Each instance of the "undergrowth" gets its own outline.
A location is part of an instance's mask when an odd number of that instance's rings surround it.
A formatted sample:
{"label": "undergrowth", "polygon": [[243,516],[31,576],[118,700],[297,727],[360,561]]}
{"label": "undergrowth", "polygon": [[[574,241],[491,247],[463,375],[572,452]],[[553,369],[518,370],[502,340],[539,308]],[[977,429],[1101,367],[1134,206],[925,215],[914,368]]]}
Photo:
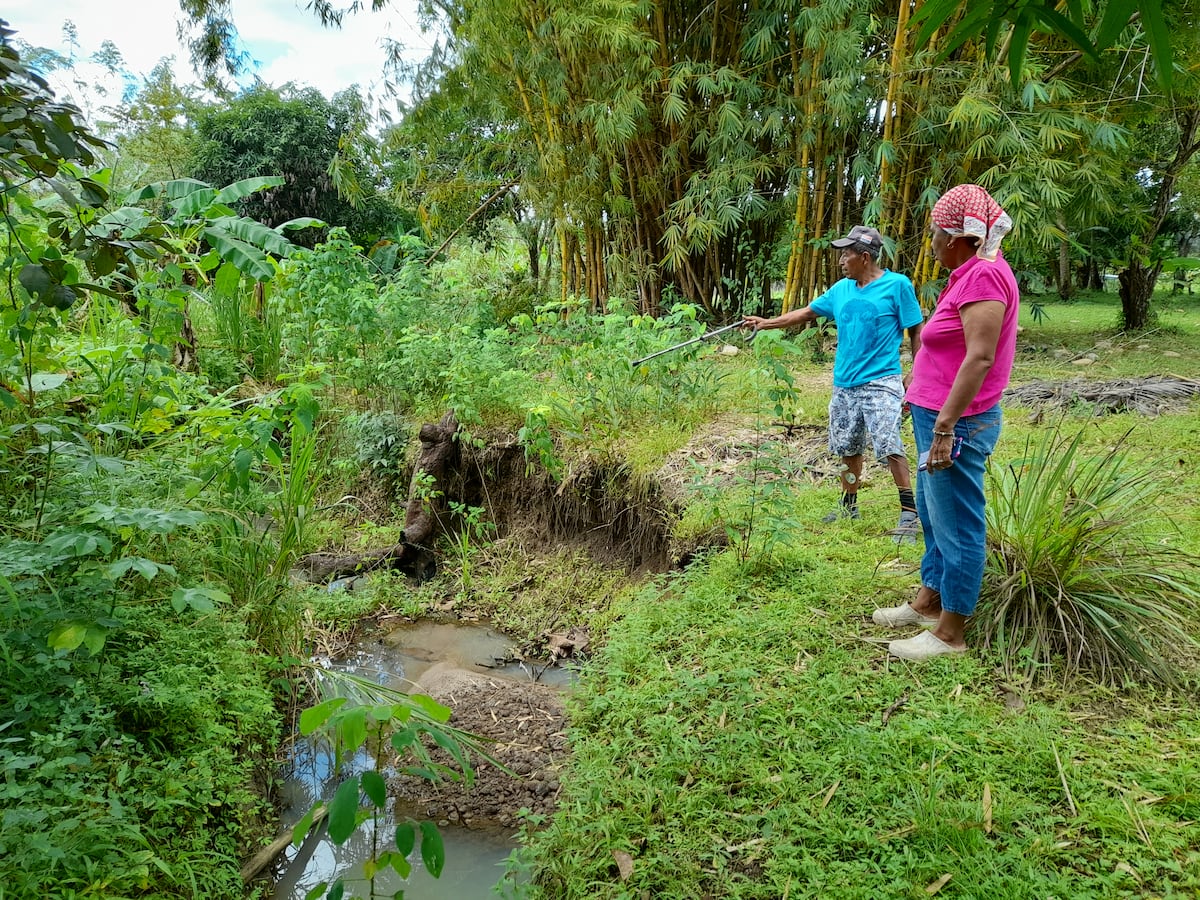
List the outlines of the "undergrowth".
{"label": "undergrowth", "polygon": [[1187,896],[1200,889],[1195,790],[1200,771],[1190,750],[1200,719],[1181,694],[1144,696],[1177,712],[1149,733],[1134,694],[1103,710],[1079,712],[1090,692],[1031,691],[997,679],[989,654],[962,657],[921,669],[886,661],[885,635],[863,622],[880,587],[865,570],[838,581],[818,554],[784,554],[777,569],[754,570],[726,554],[653,586],[622,606],[621,623],[586,673],[572,703],[572,766],[557,815],[544,830],[527,834],[524,862],[533,868],[533,897],[777,898],[782,897],[879,898],[942,894],[1015,898],[1140,896],[1147,887],[1161,896]]}

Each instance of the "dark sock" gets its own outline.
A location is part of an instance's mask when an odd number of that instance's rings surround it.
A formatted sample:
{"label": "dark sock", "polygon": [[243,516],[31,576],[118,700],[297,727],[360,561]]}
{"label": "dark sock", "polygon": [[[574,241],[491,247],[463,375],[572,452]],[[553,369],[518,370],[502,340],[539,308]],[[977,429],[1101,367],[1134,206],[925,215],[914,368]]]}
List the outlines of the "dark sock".
{"label": "dark sock", "polygon": [[913,491],[910,489],[899,489],[898,491],[901,510],[916,511],[916,505]]}
{"label": "dark sock", "polygon": [[845,508],[849,510],[857,509],[857,492],[847,492],[843,491],[841,501],[841,505]]}

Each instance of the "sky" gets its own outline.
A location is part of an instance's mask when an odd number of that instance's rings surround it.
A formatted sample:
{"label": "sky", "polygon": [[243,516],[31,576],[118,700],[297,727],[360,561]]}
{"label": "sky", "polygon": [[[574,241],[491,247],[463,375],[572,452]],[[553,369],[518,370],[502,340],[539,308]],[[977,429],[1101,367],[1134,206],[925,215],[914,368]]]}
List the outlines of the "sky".
{"label": "sky", "polygon": [[[347,16],[341,30],[323,28],[303,0],[233,0],[233,17],[243,48],[252,57],[251,71],[265,82],[278,88],[289,81],[317,88],[328,97],[355,83],[366,92],[382,84],[385,54],[380,39],[387,36],[409,48],[409,58],[424,59],[434,38],[421,32],[417,23],[416,0],[394,0],[385,11]],[[173,56],[176,79],[186,84],[197,80],[190,64],[188,51],[177,39],[177,24],[181,17],[177,0],[5,0],[0,16],[16,31],[16,39],[70,55],[71,51],[63,36],[63,23],[71,21],[78,33],[76,74],[84,74],[84,81],[100,82],[103,76],[83,62],[108,39],[118,48],[129,71],[140,77],[146,75],[165,57]],[[54,74],[49,79],[60,99],[71,99],[87,111],[101,102],[94,97],[78,96],[82,89],[69,78]],[[121,88],[115,83],[108,88],[110,96]]]}

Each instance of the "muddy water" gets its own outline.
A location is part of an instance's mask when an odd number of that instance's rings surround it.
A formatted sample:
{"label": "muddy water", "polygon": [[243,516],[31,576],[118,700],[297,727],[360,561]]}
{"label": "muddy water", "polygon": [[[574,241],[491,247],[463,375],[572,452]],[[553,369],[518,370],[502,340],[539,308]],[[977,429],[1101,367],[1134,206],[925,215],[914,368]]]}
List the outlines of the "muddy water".
{"label": "muddy water", "polygon": [[[512,641],[488,626],[422,622],[370,640],[350,653],[336,667],[390,687],[413,692],[422,674],[435,665],[445,664],[494,677],[566,685],[572,674],[565,669],[507,662],[513,648]],[[512,829],[481,830],[445,825],[439,827],[445,846],[445,868],[436,880],[422,866],[419,850],[410,857],[414,873],[405,881],[390,870],[376,875],[374,896],[391,896],[403,889],[406,900],[483,900],[494,897],[493,887],[503,877],[505,861],[518,842]],[[390,809],[377,828],[362,827],[341,847],[336,846],[317,828],[298,850],[290,846],[280,858],[284,866],[271,895],[277,900],[302,900],[313,887],[343,877],[348,895],[372,896],[370,885],[363,877],[363,862],[372,856],[375,843],[380,848],[391,846],[396,816],[421,820],[423,812]],[[282,825],[294,825],[320,797],[331,798],[340,780],[333,771],[333,752],[309,739],[297,737],[281,791],[284,808]],[[354,773],[374,766],[366,750],[346,765]]]}

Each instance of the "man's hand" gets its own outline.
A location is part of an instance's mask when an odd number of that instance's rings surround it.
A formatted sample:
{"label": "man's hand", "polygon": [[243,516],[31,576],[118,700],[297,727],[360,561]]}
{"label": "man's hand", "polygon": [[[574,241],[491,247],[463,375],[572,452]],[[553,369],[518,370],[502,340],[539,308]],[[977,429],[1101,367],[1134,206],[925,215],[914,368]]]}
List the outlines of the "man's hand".
{"label": "man's hand", "polygon": [[766,318],[758,316],[746,316],[741,323],[743,327],[749,327],[755,331],[763,329],[767,320]]}

